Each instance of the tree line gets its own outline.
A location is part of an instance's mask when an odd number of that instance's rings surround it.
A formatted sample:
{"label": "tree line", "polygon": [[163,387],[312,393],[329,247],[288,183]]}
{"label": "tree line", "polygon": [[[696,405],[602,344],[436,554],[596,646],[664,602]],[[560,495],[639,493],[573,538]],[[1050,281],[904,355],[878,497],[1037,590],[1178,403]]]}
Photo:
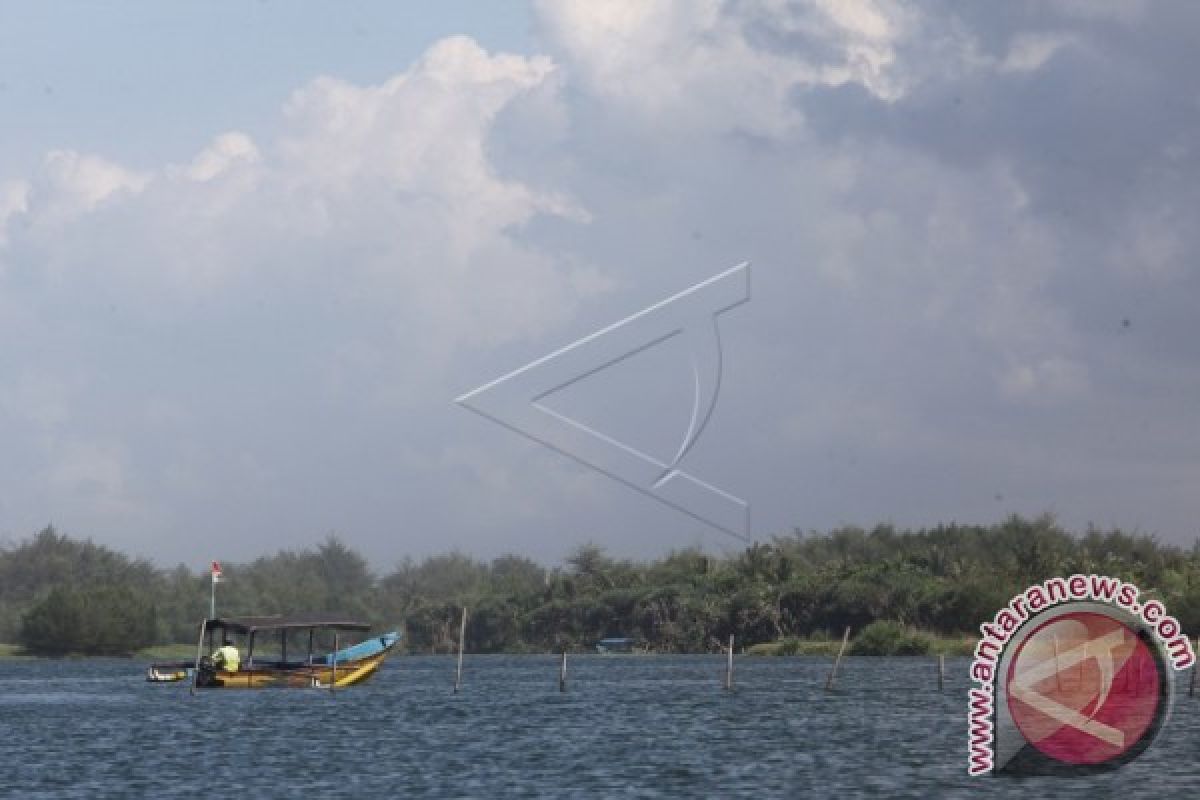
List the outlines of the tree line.
{"label": "tree line", "polygon": [[[524,556],[508,555],[486,561],[455,552],[416,561],[406,558],[385,574],[376,574],[362,556],[333,536],[313,548],[283,551],[245,563],[223,565],[224,581],[218,588],[219,612],[226,615],[337,611],[360,617],[381,629],[402,628],[409,652],[449,652],[456,646],[460,608],[469,607],[466,647],[473,652],[541,652],[585,648],[606,635],[631,637],[644,649],[659,652],[712,652],[733,633],[745,645],[826,634],[886,621],[888,630],[958,635],[973,633],[1019,590],[1052,576],[1095,572],[1128,580],[1160,598],[1189,631],[1200,630],[1200,542],[1187,549],[1158,542],[1154,537],[1111,530],[1064,531],[1050,516],[1030,519],[1014,516],[994,525],[942,525],[907,532],[882,524],[870,530],[848,526],[824,533],[795,531],[720,557],[694,549],[677,550],[651,562],[616,559],[594,543],[579,545],[561,565],[546,567]],[[209,606],[209,573],[179,566],[169,570],[48,528],[25,541],[0,548],[0,642],[16,642],[35,653],[127,653],[151,644],[191,642]]]}

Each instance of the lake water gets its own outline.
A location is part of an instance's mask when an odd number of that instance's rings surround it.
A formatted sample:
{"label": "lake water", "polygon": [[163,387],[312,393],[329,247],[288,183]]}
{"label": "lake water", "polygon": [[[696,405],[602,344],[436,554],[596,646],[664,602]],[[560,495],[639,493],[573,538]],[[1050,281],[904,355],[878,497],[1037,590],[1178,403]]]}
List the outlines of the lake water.
{"label": "lake water", "polygon": [[467,656],[462,692],[453,695],[453,657],[393,657],[370,683],[334,694],[317,690],[201,693],[191,698],[185,686],[145,684],[139,661],[0,661],[0,796],[29,798],[194,797],[214,789],[224,797],[438,797],[482,798],[669,797],[685,798],[776,797],[1156,797],[1181,795],[1200,786],[1200,768],[1193,763],[1200,730],[1200,698],[1189,700],[1183,680],[1167,728],[1147,754],[1118,772],[1087,778],[968,779],[965,771],[966,659],[949,660],[947,688],[938,693],[934,659],[847,658],[835,693],[821,690],[831,661],[826,658],[738,658],[734,692],[721,690],[722,660],[719,656],[572,656],[567,694],[558,693],[556,656]]}

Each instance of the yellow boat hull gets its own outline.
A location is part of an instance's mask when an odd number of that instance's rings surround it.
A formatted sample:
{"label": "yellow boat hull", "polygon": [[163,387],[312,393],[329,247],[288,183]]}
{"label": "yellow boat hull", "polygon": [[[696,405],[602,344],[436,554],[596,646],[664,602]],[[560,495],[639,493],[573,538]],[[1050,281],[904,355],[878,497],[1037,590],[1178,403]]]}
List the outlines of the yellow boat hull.
{"label": "yellow boat hull", "polygon": [[386,659],[389,651],[384,651],[376,655],[334,666],[322,665],[281,668],[256,666],[235,671],[217,670],[212,674],[212,682],[204,681],[197,684],[199,688],[250,689],[283,688],[331,688],[340,688],[352,686],[366,681],[376,673]]}

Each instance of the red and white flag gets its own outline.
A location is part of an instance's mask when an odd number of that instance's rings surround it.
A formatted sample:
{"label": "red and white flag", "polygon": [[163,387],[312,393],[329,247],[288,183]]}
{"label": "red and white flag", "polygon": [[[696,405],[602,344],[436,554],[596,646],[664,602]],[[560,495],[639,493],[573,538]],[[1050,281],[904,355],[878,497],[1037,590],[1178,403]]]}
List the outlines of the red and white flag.
{"label": "red and white flag", "polygon": [[222,581],[222,571],[218,561],[211,561],[211,578],[213,585]]}

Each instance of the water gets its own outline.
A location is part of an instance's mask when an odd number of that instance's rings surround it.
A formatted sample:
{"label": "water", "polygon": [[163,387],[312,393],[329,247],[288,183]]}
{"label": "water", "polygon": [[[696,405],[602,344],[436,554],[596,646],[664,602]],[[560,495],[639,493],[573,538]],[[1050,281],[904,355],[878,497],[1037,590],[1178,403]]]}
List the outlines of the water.
{"label": "water", "polygon": [[558,658],[549,656],[468,656],[461,694],[452,694],[454,662],[450,657],[393,657],[370,683],[334,694],[317,690],[213,691],[190,697],[184,685],[147,685],[136,661],[0,661],[0,796],[32,798],[181,797],[214,791],[260,798],[331,797],[581,798],[838,797],[1097,796],[1152,797],[1180,795],[1200,785],[1200,769],[1191,762],[1200,729],[1200,700],[1179,696],[1164,733],[1144,756],[1118,772],[1087,778],[972,779],[965,776],[966,659],[949,661],[947,691],[937,692],[935,660],[848,658],[835,693],[822,691],[829,658],[739,658],[734,693],[720,690],[723,661],[720,656],[571,657],[566,695],[557,691]]}

